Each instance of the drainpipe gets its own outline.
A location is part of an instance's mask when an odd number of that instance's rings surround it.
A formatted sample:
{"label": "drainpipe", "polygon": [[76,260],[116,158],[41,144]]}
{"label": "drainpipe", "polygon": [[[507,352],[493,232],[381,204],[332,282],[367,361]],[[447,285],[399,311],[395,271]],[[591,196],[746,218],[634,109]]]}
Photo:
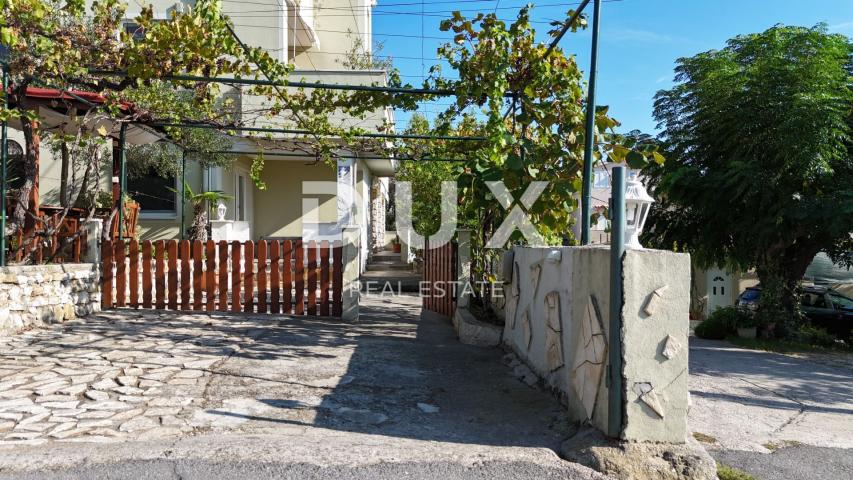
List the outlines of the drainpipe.
{"label": "drainpipe", "polygon": [[186,192],[185,188],[186,182],[185,178],[186,162],[186,149],[182,149],[182,165],[181,169],[180,198],[180,204],[181,226],[180,234],[181,240],[185,240],[185,198]]}
{"label": "drainpipe", "polygon": [[623,260],[625,252],[626,206],[625,202],[626,180],[625,166],[613,167],[611,206],[612,231],[610,248],[611,254],[609,327],[609,343],[608,347],[609,365],[608,375],[609,381],[608,389],[609,393],[608,406],[608,435],[618,439],[622,433],[623,412],[622,337],[623,273]]}
{"label": "drainpipe", "polygon": [[[0,151],[0,184],[0,266],[6,267],[6,212],[7,208],[6,201],[7,167],[8,141],[8,123],[4,120],[0,126]],[[3,100],[4,110],[8,109],[8,65],[4,63],[2,66],[2,78]]]}
{"label": "drainpipe", "polygon": [[595,0],[591,27],[592,33],[591,61],[587,103],[585,144],[584,155],[582,195],[581,207],[582,211],[582,219],[581,244],[586,245],[590,244],[591,211],[591,196],[592,168],[594,160],[593,151],[595,139],[596,82],[597,78],[598,46],[601,4],[601,0]]}
{"label": "drainpipe", "polygon": [[123,240],[125,227],[124,223],[124,197],[126,193],[126,140],[127,122],[123,122],[120,127],[119,142],[120,174],[118,204],[118,222],[119,220],[118,235],[119,239]]}

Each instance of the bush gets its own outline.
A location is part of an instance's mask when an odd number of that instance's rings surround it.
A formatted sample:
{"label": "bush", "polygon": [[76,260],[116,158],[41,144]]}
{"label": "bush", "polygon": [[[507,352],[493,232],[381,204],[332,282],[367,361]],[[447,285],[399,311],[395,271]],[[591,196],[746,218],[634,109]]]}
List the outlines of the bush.
{"label": "bush", "polygon": [[828,333],[826,329],[816,327],[811,325],[806,324],[801,326],[795,335],[796,340],[813,346],[828,347],[832,347],[836,345],[836,337],[829,333]]}
{"label": "bush", "polygon": [[696,335],[700,338],[706,339],[721,340],[735,333],[737,327],[745,322],[746,313],[742,312],[735,307],[720,308],[711,313],[708,318],[699,324],[695,329]]}

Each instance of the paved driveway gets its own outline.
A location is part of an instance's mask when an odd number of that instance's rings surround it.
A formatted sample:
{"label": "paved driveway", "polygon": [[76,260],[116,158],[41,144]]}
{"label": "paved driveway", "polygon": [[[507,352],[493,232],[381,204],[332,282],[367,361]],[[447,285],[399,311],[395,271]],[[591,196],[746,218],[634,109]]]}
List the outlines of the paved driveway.
{"label": "paved driveway", "polygon": [[447,320],[420,316],[419,300],[409,296],[389,300],[373,297],[364,301],[362,321],[356,325],[330,320],[235,316],[115,312],[12,338],[0,344],[0,452],[0,478],[53,478],[91,477],[113,470],[122,479],[125,472],[172,472],[176,478],[207,478],[219,463],[245,462],[246,473],[264,471],[297,477],[325,470],[343,472],[348,476],[393,477],[401,471],[411,471],[415,477],[464,477],[466,472],[504,478],[604,478],[589,470],[560,460],[555,452],[567,434],[565,410],[551,394],[520,382],[502,362],[502,351],[464,346],[456,340]]}
{"label": "paved driveway", "polygon": [[725,342],[710,341],[691,338],[690,353],[690,384],[692,405],[689,414],[690,427],[717,458],[756,473],[761,478],[795,479],[799,478],[846,479],[853,478],[853,417],[853,369],[846,367],[844,362],[828,365],[805,358],[741,349]]}

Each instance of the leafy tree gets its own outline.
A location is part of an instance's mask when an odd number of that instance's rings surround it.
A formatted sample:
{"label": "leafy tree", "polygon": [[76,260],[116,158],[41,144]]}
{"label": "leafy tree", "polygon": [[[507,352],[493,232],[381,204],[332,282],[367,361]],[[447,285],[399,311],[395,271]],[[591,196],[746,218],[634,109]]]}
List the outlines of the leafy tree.
{"label": "leafy tree", "polygon": [[649,222],[648,239],[660,246],[688,250],[700,265],[728,265],[743,269],[755,268],[763,286],[760,311],[764,318],[789,328],[796,319],[796,289],[808,265],[819,251],[825,251],[836,261],[851,263],[853,219],[853,169],[851,133],[853,126],[853,43],[846,36],[829,34],[823,24],[812,28],[777,26],[761,33],[738,36],[728,41],[726,47],[679,60],[676,69],[677,86],[656,95],[655,116],[663,130],[661,138],[666,143],[668,162],[644,169],[660,200]]}
{"label": "leafy tree", "polygon": [[[574,56],[568,55],[560,48],[549,49],[550,42],[538,42],[527,8],[522,8],[514,22],[508,24],[493,14],[480,14],[467,19],[458,12],[441,23],[441,30],[455,33],[454,41],[441,47],[438,53],[458,75],[458,79],[443,78],[439,67],[432,68],[431,85],[456,91],[456,102],[440,115],[434,129],[437,134],[453,129],[485,137],[485,143],[452,146],[466,161],[457,167],[464,208],[477,212],[482,242],[500,225],[506,213],[493,197],[486,185],[490,181],[503,181],[515,199],[519,199],[532,181],[549,181],[548,187],[527,213],[545,239],[554,243],[571,236],[570,228],[574,221],[573,212],[577,207],[575,196],[581,189],[585,126],[585,96],[582,73]],[[608,158],[640,167],[651,161],[663,161],[655,145],[645,145],[641,148],[626,146],[613,130],[620,124],[608,115],[607,106],[596,109],[596,159]],[[582,16],[570,28],[575,31],[586,24]]]}

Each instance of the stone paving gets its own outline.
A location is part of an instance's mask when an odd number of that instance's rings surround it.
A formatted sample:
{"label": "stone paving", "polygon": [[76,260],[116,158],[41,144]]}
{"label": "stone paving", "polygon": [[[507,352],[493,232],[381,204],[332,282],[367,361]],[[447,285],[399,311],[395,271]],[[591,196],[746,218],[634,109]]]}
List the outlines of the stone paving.
{"label": "stone paving", "polygon": [[192,412],[201,404],[212,366],[235,351],[239,344],[251,339],[246,329],[240,330],[241,322],[208,316],[122,312],[102,314],[56,326],[0,339],[0,445],[79,441],[107,442],[182,434],[193,430],[189,423]]}

